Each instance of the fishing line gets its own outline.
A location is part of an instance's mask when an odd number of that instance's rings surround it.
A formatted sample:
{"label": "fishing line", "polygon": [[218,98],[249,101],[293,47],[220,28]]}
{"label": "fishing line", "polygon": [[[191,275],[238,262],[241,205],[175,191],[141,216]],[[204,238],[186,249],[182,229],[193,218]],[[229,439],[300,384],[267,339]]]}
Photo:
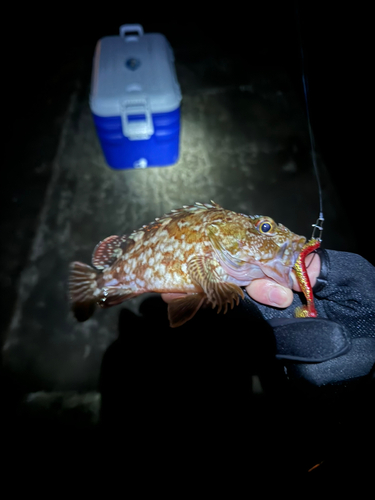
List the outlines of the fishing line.
{"label": "fishing line", "polygon": [[[317,165],[315,142],[314,135],[312,130],[309,107],[307,78],[305,68],[305,60],[302,40],[300,20],[298,5],[298,1],[295,1],[296,18],[299,38],[299,42],[301,57],[301,61],[302,79],[304,95],[306,110],[308,129],[310,141],[312,162],[313,164],[315,176],[317,181],[319,197],[319,216],[313,226],[312,238],[318,239],[320,242],[322,237],[324,219],[323,210],[323,198],[321,185],[319,171]],[[318,229],[320,235],[316,238],[315,234]]]}

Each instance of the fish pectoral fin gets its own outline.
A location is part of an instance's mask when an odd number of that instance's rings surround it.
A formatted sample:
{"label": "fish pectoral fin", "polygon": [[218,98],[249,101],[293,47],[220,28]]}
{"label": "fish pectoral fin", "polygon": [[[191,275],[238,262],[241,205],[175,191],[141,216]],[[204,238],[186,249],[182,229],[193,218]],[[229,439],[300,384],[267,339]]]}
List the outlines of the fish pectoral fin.
{"label": "fish pectoral fin", "polygon": [[218,306],[218,313],[220,312],[223,306],[225,306],[224,313],[227,313],[228,303],[233,309],[234,303],[238,305],[240,297],[244,299],[244,294],[241,288],[237,285],[223,281],[223,277],[219,275],[217,270],[220,265],[216,260],[202,256],[195,256],[188,264],[188,271],[191,279],[201,287],[206,295],[208,302],[214,307]]}
{"label": "fish pectoral fin", "polygon": [[94,250],[92,258],[92,265],[97,269],[104,269],[112,265],[124,252],[129,250],[134,244],[134,240],[125,236],[121,236],[113,235],[108,237],[102,241],[98,243]]}
{"label": "fish pectoral fin", "polygon": [[213,283],[211,288],[207,291],[207,300],[212,304],[212,308],[218,307],[217,313],[219,313],[224,306],[224,314],[226,313],[228,308],[229,303],[232,310],[234,306],[234,302],[238,306],[240,297],[243,299],[244,295],[243,290],[238,286],[234,284],[230,283],[222,282],[217,283]]}
{"label": "fish pectoral fin", "polygon": [[98,304],[103,308],[105,308],[113,306],[136,297],[140,293],[130,292],[132,290],[115,287],[103,287],[98,297]]}
{"label": "fish pectoral fin", "polygon": [[175,299],[168,304],[168,316],[171,328],[177,327],[182,325],[193,317],[201,307],[205,300],[205,293],[197,293],[195,294],[189,294],[184,297]]}

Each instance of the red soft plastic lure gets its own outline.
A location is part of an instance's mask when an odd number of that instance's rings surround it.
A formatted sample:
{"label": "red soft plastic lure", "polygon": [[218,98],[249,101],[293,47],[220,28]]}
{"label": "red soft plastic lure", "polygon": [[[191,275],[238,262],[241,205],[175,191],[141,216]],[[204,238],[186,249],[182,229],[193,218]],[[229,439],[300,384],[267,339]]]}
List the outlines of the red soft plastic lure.
{"label": "red soft plastic lure", "polygon": [[298,282],[305,296],[307,303],[306,305],[296,308],[295,313],[295,317],[300,318],[313,317],[317,317],[317,312],[315,308],[312,289],[309,277],[306,269],[305,260],[308,255],[315,250],[320,247],[321,240],[312,238],[303,247],[294,266]]}

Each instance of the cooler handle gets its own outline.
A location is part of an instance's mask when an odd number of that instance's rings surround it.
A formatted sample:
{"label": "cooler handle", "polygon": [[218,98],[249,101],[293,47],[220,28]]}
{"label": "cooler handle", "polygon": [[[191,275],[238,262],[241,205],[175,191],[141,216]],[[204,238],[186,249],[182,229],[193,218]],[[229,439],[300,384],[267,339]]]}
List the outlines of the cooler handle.
{"label": "cooler handle", "polygon": [[[139,37],[143,35],[144,33],[142,25],[138,24],[125,24],[120,26],[119,33],[120,37],[122,37],[127,41],[137,41]],[[139,36],[126,36],[126,33],[134,33],[137,32]]]}
{"label": "cooler handle", "polygon": [[[154,133],[154,127],[151,112],[148,103],[148,101],[145,97],[144,99],[130,100],[126,100],[121,103],[121,111],[122,127],[124,136],[131,140],[148,140]],[[130,117],[138,114],[140,118],[133,121]]]}

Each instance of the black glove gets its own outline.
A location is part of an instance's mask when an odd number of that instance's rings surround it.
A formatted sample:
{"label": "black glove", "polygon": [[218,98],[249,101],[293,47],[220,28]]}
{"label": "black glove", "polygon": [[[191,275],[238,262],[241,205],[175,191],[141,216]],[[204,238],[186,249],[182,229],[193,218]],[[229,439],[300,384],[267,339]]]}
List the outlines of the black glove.
{"label": "black glove", "polygon": [[282,310],[257,303],[248,296],[241,304],[253,315],[260,316],[272,326],[276,342],[276,357],[284,366],[284,371],[290,380],[302,379],[316,386],[341,383],[361,377],[372,376],[375,360],[375,268],[359,255],[348,253],[318,249],[322,264],[320,275],[314,288],[315,304],[318,314],[318,318],[295,319],[294,314],[295,308],[303,303],[302,294],[295,294],[292,306]]}

